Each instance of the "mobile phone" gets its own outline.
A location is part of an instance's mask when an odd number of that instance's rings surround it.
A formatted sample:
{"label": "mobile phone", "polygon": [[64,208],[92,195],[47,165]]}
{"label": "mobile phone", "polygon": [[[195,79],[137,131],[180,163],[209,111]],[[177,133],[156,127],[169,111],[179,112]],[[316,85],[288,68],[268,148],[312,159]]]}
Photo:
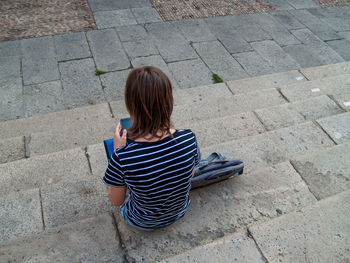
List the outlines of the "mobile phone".
{"label": "mobile phone", "polygon": [[121,126],[123,131],[125,128],[126,130],[130,128],[130,126],[131,128],[133,123],[132,120],[129,118],[124,118],[120,120]]}

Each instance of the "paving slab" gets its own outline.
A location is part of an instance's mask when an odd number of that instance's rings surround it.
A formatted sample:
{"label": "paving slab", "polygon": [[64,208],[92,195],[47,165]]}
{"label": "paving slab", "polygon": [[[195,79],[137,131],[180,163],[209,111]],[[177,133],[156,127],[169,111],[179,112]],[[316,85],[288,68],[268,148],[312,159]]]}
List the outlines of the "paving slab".
{"label": "paving slab", "polygon": [[257,118],[252,112],[247,112],[231,116],[223,117],[224,118],[210,119],[205,121],[195,122],[188,123],[188,125],[178,128],[190,128],[196,135],[198,143],[201,147],[207,147],[213,145],[217,145],[221,143],[242,138],[243,137],[250,136],[258,134],[265,132],[265,128]]}
{"label": "paving slab", "polygon": [[20,118],[24,116],[23,105],[23,98],[22,93],[23,95],[22,79],[19,77],[8,77],[4,78],[0,78],[0,92],[1,96],[0,107],[0,121],[4,121],[16,119]]}
{"label": "paving slab", "polygon": [[328,41],[327,44],[328,45],[334,50],[345,60],[349,61],[350,59],[350,41],[343,39],[339,40]]}
{"label": "paving slab", "polygon": [[181,60],[197,58],[197,55],[193,49],[186,40],[176,28],[175,26],[170,23],[154,23],[145,25],[146,30],[151,34],[155,44],[157,47],[161,55],[167,63]]}
{"label": "paving slab", "polygon": [[2,252],[0,256],[0,261],[5,262],[67,262],[71,261],[80,262],[123,262],[123,254],[119,246],[120,244],[118,238],[116,238],[116,230],[114,226],[112,217],[108,214],[104,214],[99,216],[84,220],[61,227],[52,229],[48,229],[44,232],[24,238],[18,239],[5,243],[2,247]]}
{"label": "paving slab", "polygon": [[312,0],[288,0],[288,3],[294,7],[294,8],[298,9],[302,9],[309,8],[318,7],[318,5]]}
{"label": "paving slab", "polygon": [[47,37],[33,38],[29,39],[25,39],[21,40],[22,64],[23,79],[24,85],[36,84],[47,81],[58,80],[60,76],[59,75],[57,60],[54,45],[53,37],[49,36]]}
{"label": "paving slab", "polygon": [[346,31],[350,30],[350,20],[348,15],[346,18],[340,17],[332,17],[322,18],[321,20],[329,24],[331,28],[332,28],[336,31]]}
{"label": "paving slab", "polygon": [[61,81],[57,81],[47,82],[40,84],[35,84],[23,87],[24,112],[25,117],[29,117],[38,114],[44,114],[46,113],[60,111],[65,109],[63,95],[63,91]]}
{"label": "paving slab", "polygon": [[306,81],[305,77],[296,70],[292,70],[294,71],[289,71],[260,76],[251,78],[239,79],[241,80],[228,81],[227,84],[230,89],[234,94],[243,93],[259,90],[274,88],[289,84],[302,82]]}
{"label": "paving slab", "polygon": [[179,86],[173,75],[169,69],[167,65],[163,59],[160,55],[151,55],[153,56],[134,58],[131,62],[133,67],[135,68],[145,66],[153,66],[157,67],[163,71],[169,78],[174,88],[178,88]]}
{"label": "paving slab", "polygon": [[249,238],[246,233],[241,231],[234,234],[216,240],[210,243],[203,246],[197,247],[193,249],[178,255],[165,259],[159,262],[166,263],[209,263],[213,262],[213,258],[217,262],[251,262],[262,263],[264,262],[263,258],[255,244],[253,239]]}
{"label": "paving slab", "polygon": [[300,43],[286,28],[270,15],[265,13],[257,13],[252,16],[252,18],[255,24],[259,25],[264,31],[268,32],[276,43],[281,46],[298,44]]}
{"label": "paving slab", "polygon": [[338,144],[344,143],[350,141],[350,113],[348,112],[346,113],[341,114],[334,116],[332,116],[317,120],[317,121],[332,139]]}
{"label": "paving slab", "polygon": [[127,26],[122,26],[116,27],[116,30],[118,34],[120,39],[122,42],[127,41],[134,41],[148,39],[149,37],[143,25],[129,25]]}
{"label": "paving slab", "polygon": [[138,57],[154,55],[158,55],[159,53],[152,40],[148,39],[144,39],[146,40],[138,40],[131,42],[124,42],[123,45],[130,59],[132,59]]}
{"label": "paving slab", "polygon": [[108,104],[99,104],[97,105],[93,105],[86,107],[81,107],[70,110],[68,110],[25,118],[4,122],[0,122],[0,131],[1,129],[0,137],[1,139],[14,137],[26,135],[30,135],[30,133],[41,132],[52,130],[59,130],[63,128],[72,126],[79,127],[86,127],[86,125],[91,125],[88,123],[103,122],[107,122],[111,120],[111,113],[109,109]]}
{"label": "paving slab", "polygon": [[100,122],[90,123],[86,125],[82,126],[74,126],[62,128],[59,130],[52,130],[44,132],[33,133],[31,134],[30,149],[31,155],[41,155],[78,147],[84,147],[88,145],[97,143],[102,141],[112,136],[116,125],[119,119],[111,119],[107,122]]}
{"label": "paving slab", "polygon": [[107,187],[103,184],[102,177],[92,177],[87,180],[62,183],[43,187],[41,190],[43,213],[45,226],[50,228],[60,226],[98,215],[115,210],[116,208],[111,206],[108,196]]}
{"label": "paving slab", "polygon": [[349,41],[350,41],[350,31],[344,31],[342,32],[338,32],[339,35],[345,39]]}
{"label": "paving slab", "polygon": [[77,107],[101,103],[105,101],[103,93],[101,84],[99,78],[95,74],[95,65],[92,59],[88,57],[88,59],[69,61],[70,62],[60,63],[59,67],[61,74],[63,91],[63,95],[65,107],[69,109]]}
{"label": "paving slab", "polygon": [[268,130],[272,130],[290,126],[298,124],[304,122],[308,120],[315,120],[324,117],[335,115],[344,112],[327,96],[324,95],[288,104],[280,105],[263,109],[259,109],[255,111],[259,118],[263,123]]}
{"label": "paving slab", "polygon": [[[283,50],[299,63],[301,67],[314,67],[322,65],[325,65],[332,62],[335,63],[339,62],[339,59],[330,61],[327,57],[327,55],[323,57],[324,50],[323,50],[321,51],[320,46],[315,47],[314,45],[306,44],[301,44],[299,45],[295,45],[287,46],[283,47]],[[323,49],[326,48],[323,45]]]}
{"label": "paving slab", "polygon": [[313,120],[338,114],[343,113],[343,109],[339,108],[337,104],[327,96],[323,95],[324,96],[320,96],[293,103],[288,106],[292,109],[293,109],[303,116],[304,120]]}
{"label": "paving slab", "polygon": [[152,6],[148,0],[127,0],[129,1],[121,0],[106,0],[102,2],[99,0],[88,0],[90,7],[93,12],[98,11],[106,11],[111,10],[126,9],[136,7]]}
{"label": "paving slab", "polygon": [[330,96],[333,100],[337,102],[337,103],[342,109],[346,111],[350,111],[350,91],[349,93],[345,93],[337,95],[332,95]]}
{"label": "paving slab", "polygon": [[0,77],[1,79],[11,77],[9,78],[13,77],[15,78],[17,77],[21,77],[21,61],[19,57],[11,56],[13,57],[0,57]]}
{"label": "paving slab", "polygon": [[217,83],[219,84],[214,84],[185,89],[181,89],[173,90],[174,103],[175,105],[190,104],[194,103],[198,101],[206,100],[208,101],[213,98],[216,97],[230,97],[233,95],[232,94],[225,83]]}
{"label": "paving slab", "polygon": [[58,35],[54,36],[55,44],[57,55],[57,57],[58,61],[76,59],[91,57],[90,49],[89,48],[86,37],[84,32],[80,32],[78,33],[66,34],[62,35]]}
{"label": "paving slab", "polygon": [[270,40],[266,40],[264,41],[251,43],[252,46],[255,50],[261,57],[269,62],[271,66],[273,66],[276,70],[281,71],[286,71],[290,70],[297,69],[301,66],[275,42]]}
{"label": "paving slab", "polygon": [[247,24],[249,25],[239,25],[237,28],[237,30],[244,39],[248,42],[252,42],[264,40],[272,39],[272,38],[269,33],[265,31],[257,25],[253,25]]}
{"label": "paving slab", "polygon": [[164,21],[162,19],[159,15],[157,11],[157,10],[152,7],[143,7],[139,8],[132,8],[131,10],[135,17],[138,24],[142,24],[156,22],[160,22]]}
{"label": "paving slab", "polygon": [[240,113],[266,107],[285,103],[285,101],[279,93],[274,89],[268,89],[270,90],[259,91],[243,94],[238,94],[230,98],[213,98],[210,102],[206,101],[199,101],[199,102],[184,106],[180,105],[174,107],[172,118],[173,122],[179,125],[186,124],[191,121],[207,120],[209,115],[212,118],[217,118]]}
{"label": "paving slab", "polygon": [[275,70],[271,65],[256,52],[252,51],[253,52],[245,52],[241,53],[233,54],[234,59],[237,61],[250,76],[256,76],[270,74],[274,72]]}
{"label": "paving slab", "polygon": [[280,89],[282,93],[289,101],[293,101],[304,100],[304,99],[323,95],[333,95],[347,93],[349,92],[350,82],[350,74],[345,74],[339,76],[331,77],[310,81],[299,83],[286,85]]}
{"label": "paving slab", "polygon": [[322,131],[318,126],[311,122],[307,122],[298,125],[272,131],[268,135],[278,148],[283,152],[286,159],[287,160],[301,154],[312,153],[312,152],[324,149],[328,147],[334,146],[334,142],[330,139],[327,134]]}
{"label": "paving slab", "polygon": [[250,45],[238,32],[235,28],[236,25],[232,21],[231,17],[228,16],[224,17],[217,17],[205,19],[205,21],[209,27],[210,31],[217,37],[224,46],[229,53],[235,53],[251,51],[253,49]]}
{"label": "paving slab", "polygon": [[204,85],[213,82],[212,78],[212,74],[206,65],[199,58],[194,60],[189,60],[170,63],[169,62],[168,67],[173,74],[177,82],[181,88],[189,88]]}
{"label": "paving slab", "polygon": [[14,161],[25,158],[25,154],[24,137],[22,136],[18,136],[20,137],[15,137],[2,140],[0,140],[0,163],[5,163]]}
{"label": "paving slab", "polygon": [[233,141],[205,147],[200,146],[201,153],[203,158],[207,158],[212,152],[217,152],[219,148],[221,154],[230,159],[240,159],[244,161],[244,172],[247,173],[269,166],[269,165],[282,162],[288,159],[285,154],[279,148],[271,139],[267,132],[262,134],[260,134],[239,139]]}
{"label": "paving slab", "polygon": [[327,64],[339,63],[344,61],[344,59],[324,42],[316,36],[308,29],[301,29],[297,30],[293,30],[292,33],[305,44],[301,45],[287,46],[282,48],[287,52],[300,63],[302,67],[310,67]]}
{"label": "paving slab", "polygon": [[295,158],[291,161],[294,167],[308,185],[311,192],[315,195],[318,200],[331,196],[344,191],[350,188],[350,162],[348,157],[350,154],[350,148],[348,142],[344,144],[335,146],[326,150],[315,152],[315,153]]}
{"label": "paving slab", "polygon": [[74,149],[53,153],[48,155],[32,157],[28,159],[24,159],[4,164],[0,164],[1,195],[3,196],[8,194],[40,187],[51,184],[54,184],[63,181],[70,181],[82,178],[91,178],[91,176],[87,160],[82,149],[76,148]]}
{"label": "paving slab", "polygon": [[301,24],[292,14],[287,11],[276,11],[278,12],[274,12],[270,13],[276,20],[289,30],[296,29],[305,28],[305,25]]}
{"label": "paving slab", "polygon": [[268,0],[269,3],[277,10],[287,10],[296,9],[293,6],[288,3],[288,1],[274,0]]}
{"label": "paving slab", "polygon": [[216,36],[212,33],[211,32],[208,26],[203,19],[196,19],[194,20],[186,20],[174,21],[173,24],[174,25],[179,29],[187,40],[191,42],[199,42],[217,40]]}
{"label": "paving slab", "polygon": [[[105,149],[104,144],[105,143],[101,142],[100,143],[92,145],[87,146],[87,151],[89,156],[89,160],[91,167],[92,171],[92,175],[103,176],[106,170],[108,165],[108,161],[106,157],[106,153]],[[111,138],[113,137],[109,137],[107,138]]]}
{"label": "paving slab", "polygon": [[350,241],[350,227],[349,220],[350,202],[348,202],[350,195],[350,190],[334,196],[320,201],[310,206],[266,222],[262,224],[251,226],[249,229],[262,252],[269,262],[276,262],[280,261],[287,262],[346,262],[350,260],[349,254]]}
{"label": "paving slab", "polygon": [[104,30],[88,31],[87,36],[89,42],[96,65],[97,69],[103,71],[110,71],[126,69],[130,67],[130,63],[125,53],[116,33],[114,29],[108,29]]}
{"label": "paving slab", "polygon": [[338,75],[349,74],[350,74],[350,62],[341,62],[343,63],[338,63],[334,64],[321,66],[317,67],[307,68],[301,69],[300,72],[310,80],[320,79],[328,77],[333,77]]}
{"label": "paving slab", "polygon": [[213,41],[209,42],[193,43],[193,46],[199,55],[200,57],[209,68],[212,72],[218,74],[224,81],[248,77],[248,75],[243,69],[239,63],[234,59],[222,45],[219,41]]}
{"label": "paving slab", "polygon": [[12,41],[4,41],[0,42],[0,57],[18,56],[19,57],[21,55],[20,40],[16,40]]}
{"label": "paving slab", "polygon": [[98,29],[103,29],[115,27],[120,26],[137,24],[137,22],[135,18],[130,9],[124,9],[120,10],[102,11],[94,12],[94,16],[96,23]]}
{"label": "paving slab", "polygon": [[270,131],[276,129],[283,128],[299,124],[305,122],[305,120],[303,116],[292,108],[290,108],[288,104],[283,104],[285,105],[280,105],[266,108],[260,109],[255,110],[255,112],[264,125],[265,128]]}
{"label": "paving slab", "polygon": [[191,203],[188,211],[185,216],[176,223],[166,228],[148,232],[141,231],[127,226],[121,218],[120,213],[116,213],[117,224],[122,241],[125,245],[128,256],[138,262],[145,261],[149,262],[158,261],[167,257],[179,254],[186,250],[205,244],[236,231],[255,221],[259,221],[278,216],[277,210],[286,213],[298,207],[312,203],[316,200],[308,190],[305,184],[289,163],[283,163],[276,166],[260,170],[255,173],[245,174],[236,178],[200,189],[191,192]]}
{"label": "paving slab", "polygon": [[0,242],[2,243],[10,239],[35,233],[39,232],[43,229],[41,214],[39,195],[39,189],[35,189],[30,191],[20,193],[16,195],[10,195],[5,197],[1,197],[0,200],[1,213],[0,214]]}
{"label": "paving slab", "polygon": [[101,75],[100,77],[103,87],[103,91],[105,95],[107,101],[110,102],[114,100],[120,100],[124,99],[124,91],[127,78],[127,77],[131,70],[123,70],[121,71],[111,72]]}
{"label": "paving slab", "polygon": [[339,36],[334,29],[329,26],[329,25],[313,15],[307,10],[303,9],[299,10],[293,10],[287,11],[290,13],[298,20],[303,24],[322,40],[326,40],[337,39],[339,38]]}

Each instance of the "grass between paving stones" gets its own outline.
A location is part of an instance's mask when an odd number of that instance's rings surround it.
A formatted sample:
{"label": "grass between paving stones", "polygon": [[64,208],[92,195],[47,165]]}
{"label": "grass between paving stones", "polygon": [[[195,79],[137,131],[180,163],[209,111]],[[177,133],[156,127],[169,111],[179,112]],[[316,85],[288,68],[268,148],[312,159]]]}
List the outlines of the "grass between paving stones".
{"label": "grass between paving stones", "polygon": [[222,78],[217,74],[215,73],[214,72],[212,76],[214,83],[222,83],[223,82]]}
{"label": "grass between paving stones", "polygon": [[102,75],[106,73],[107,73],[107,72],[96,69],[95,72],[96,77],[97,76]]}

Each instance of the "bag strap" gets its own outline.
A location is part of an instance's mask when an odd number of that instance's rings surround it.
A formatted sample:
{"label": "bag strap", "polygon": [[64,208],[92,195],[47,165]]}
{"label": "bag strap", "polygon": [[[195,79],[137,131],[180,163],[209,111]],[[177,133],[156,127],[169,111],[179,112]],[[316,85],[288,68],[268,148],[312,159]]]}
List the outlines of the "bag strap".
{"label": "bag strap", "polygon": [[201,168],[207,166],[208,164],[215,161],[218,162],[222,162],[226,161],[226,157],[216,152],[211,153],[206,159],[201,160],[198,166],[196,167]]}

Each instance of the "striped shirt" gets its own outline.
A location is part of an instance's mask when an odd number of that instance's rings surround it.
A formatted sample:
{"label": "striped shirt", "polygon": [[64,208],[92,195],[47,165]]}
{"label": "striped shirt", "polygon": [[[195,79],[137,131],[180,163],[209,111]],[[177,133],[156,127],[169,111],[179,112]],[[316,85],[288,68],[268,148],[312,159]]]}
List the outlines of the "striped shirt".
{"label": "striped shirt", "polygon": [[184,215],[190,202],[189,193],[191,186],[191,178],[193,169],[199,162],[200,154],[195,134],[190,130],[176,130],[172,137],[169,136],[155,142],[137,142],[129,140],[126,146],[118,149],[113,153],[103,180],[108,186],[121,187],[126,187],[130,192],[130,198],[126,201],[127,215],[128,219],[135,225],[144,228],[153,228],[166,226],[176,221]]}

